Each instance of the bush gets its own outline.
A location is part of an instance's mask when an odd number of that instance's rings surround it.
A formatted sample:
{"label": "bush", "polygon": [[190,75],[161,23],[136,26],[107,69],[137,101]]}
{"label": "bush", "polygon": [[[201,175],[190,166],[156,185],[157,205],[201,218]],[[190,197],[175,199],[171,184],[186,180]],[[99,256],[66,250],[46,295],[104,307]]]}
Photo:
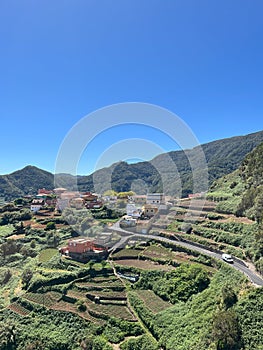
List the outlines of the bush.
{"label": "bush", "polygon": [[79,299],[76,303],[77,309],[82,312],[85,312],[87,309],[87,307],[84,300],[83,299]]}
{"label": "bush", "polygon": [[48,222],[46,225],[45,231],[46,230],[52,230],[56,229],[56,224],[53,222]]}
{"label": "bush", "polygon": [[159,348],[157,343],[152,338],[147,335],[144,335],[136,339],[130,339],[121,344],[120,348],[122,349],[120,350],[158,350]]}

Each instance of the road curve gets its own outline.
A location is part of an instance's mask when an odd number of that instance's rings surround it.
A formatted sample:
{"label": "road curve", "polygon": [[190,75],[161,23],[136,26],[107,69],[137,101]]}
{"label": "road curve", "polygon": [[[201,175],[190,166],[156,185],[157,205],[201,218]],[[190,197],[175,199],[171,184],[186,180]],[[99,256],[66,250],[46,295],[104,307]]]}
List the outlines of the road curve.
{"label": "road curve", "polygon": [[[126,241],[132,237],[136,237],[141,238],[154,240],[174,245],[181,246],[193,250],[220,260],[222,260],[221,253],[212,252],[202,247],[197,246],[188,242],[177,241],[167,238],[159,236],[153,235],[144,234],[136,233],[132,233],[120,228],[118,221],[110,228],[113,230],[126,235],[121,237],[121,239],[109,250],[112,252],[117,249],[121,247]],[[253,271],[248,267],[240,262],[234,259],[234,263],[229,265],[238,270],[247,276],[250,281],[256,285],[262,287],[263,285],[263,278]]]}

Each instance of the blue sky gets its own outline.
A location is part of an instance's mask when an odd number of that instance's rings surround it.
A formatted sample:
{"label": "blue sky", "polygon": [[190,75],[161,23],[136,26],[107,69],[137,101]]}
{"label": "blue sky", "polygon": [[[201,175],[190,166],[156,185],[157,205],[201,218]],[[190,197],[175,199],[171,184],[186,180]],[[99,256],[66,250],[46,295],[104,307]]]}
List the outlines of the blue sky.
{"label": "blue sky", "polygon": [[[57,153],[65,136],[80,119],[98,109],[112,104],[136,101],[155,104],[174,112],[190,127],[200,143],[262,130],[263,100],[263,24],[262,20],[263,4],[262,0],[116,0],[112,1],[68,0],[0,0],[0,42],[1,46],[0,69],[1,92],[0,114],[1,118],[0,139],[1,174],[8,173],[30,164],[54,172]],[[91,152],[83,155],[78,170],[82,175],[93,170],[98,159],[112,144],[127,138],[145,138],[167,151],[178,147],[174,141],[150,128],[146,132],[140,126],[128,129],[125,125],[122,130],[114,128],[99,136],[87,148]],[[110,153],[104,165],[120,160],[118,154]],[[136,153],[131,158],[140,158]],[[148,157],[153,157],[149,150]]]}

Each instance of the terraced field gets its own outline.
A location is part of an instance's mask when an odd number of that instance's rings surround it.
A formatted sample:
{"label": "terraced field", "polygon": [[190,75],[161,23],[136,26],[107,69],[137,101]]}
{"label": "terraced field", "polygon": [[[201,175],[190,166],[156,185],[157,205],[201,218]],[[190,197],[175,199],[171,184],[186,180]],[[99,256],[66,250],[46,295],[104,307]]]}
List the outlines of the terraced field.
{"label": "terraced field", "polygon": [[[148,270],[148,269],[153,270],[159,269],[162,270],[170,270],[174,268],[172,265],[165,264],[170,261],[175,262],[179,264],[185,262],[190,262],[193,256],[187,254],[183,252],[172,251],[171,249],[163,247],[159,244],[154,244],[144,248],[140,250],[130,249],[124,249],[113,255],[113,259],[115,264],[124,266],[128,266],[141,269]],[[137,253],[137,259],[135,257]]]}
{"label": "terraced field", "polygon": [[136,318],[127,306],[127,297],[124,285],[122,283],[119,279],[112,275],[110,278],[95,278],[91,281],[85,282],[77,282],[67,293],[66,298],[70,298],[68,300],[72,299],[71,302],[76,302],[79,300],[83,300],[87,308],[87,312],[94,318],[103,319],[110,317],[114,317],[124,319],[130,321],[136,321]]}
{"label": "terraced field", "polygon": [[122,319],[129,321],[138,321],[135,317],[131,312],[127,306],[115,304],[116,305],[108,304],[107,305],[97,304],[93,303],[91,306],[89,303],[89,312],[92,316],[97,317],[105,317],[105,315],[109,317],[114,317]]}
{"label": "terraced field", "polygon": [[31,311],[24,307],[20,304],[17,302],[15,302],[11,304],[8,307],[8,309],[22,316],[26,316],[30,314]]}
{"label": "terraced field", "polygon": [[22,297],[24,298],[31,302],[33,302],[44,306],[48,308],[49,308],[55,304],[56,302],[60,300],[62,296],[60,293],[56,292],[48,292],[46,293],[27,293]]}
{"label": "terraced field", "polygon": [[170,265],[156,263],[152,261],[148,260],[138,260],[128,259],[125,259],[121,260],[117,260],[114,262],[118,265],[132,267],[143,270],[161,270],[168,271],[174,269],[174,267]]}
{"label": "terraced field", "polygon": [[[115,299],[116,302],[103,300],[102,302],[94,302],[87,298],[85,293],[79,291],[73,290],[68,290],[67,297],[71,298],[73,302],[79,300],[84,300],[88,313],[95,318],[104,319],[112,316],[118,318],[124,319],[130,321],[136,321],[136,319],[129,309],[126,304],[127,298],[122,300],[126,302],[122,304],[118,301],[120,300]],[[71,304],[70,309],[75,304],[68,302],[68,304]]]}
{"label": "terraced field", "polygon": [[58,311],[69,312],[75,314],[76,314],[82,318],[96,324],[102,325],[106,322],[102,319],[97,317],[93,317],[89,312],[88,310],[81,312],[79,311],[74,303],[71,303],[64,300],[59,300],[58,302],[52,305],[51,309],[54,310]]}
{"label": "terraced field", "polygon": [[154,313],[157,313],[162,311],[172,306],[170,303],[165,301],[155,294],[153,291],[149,290],[136,290],[136,293],[140,299],[144,302],[147,308]]}
{"label": "terraced field", "polygon": [[112,255],[113,260],[118,259],[137,259],[142,252],[143,251],[139,249],[135,249],[127,248],[128,249],[123,249],[117,252]]}
{"label": "terraced field", "polygon": [[39,255],[39,261],[42,262],[46,262],[50,260],[51,258],[57,254],[58,254],[58,250],[53,248],[49,248],[42,250]]}
{"label": "terraced field", "polygon": [[85,282],[79,282],[74,285],[76,285],[78,289],[89,290],[101,290],[107,288],[107,289],[118,290],[124,290],[125,288],[120,279],[117,279],[115,276],[114,278],[104,279],[96,279]]}

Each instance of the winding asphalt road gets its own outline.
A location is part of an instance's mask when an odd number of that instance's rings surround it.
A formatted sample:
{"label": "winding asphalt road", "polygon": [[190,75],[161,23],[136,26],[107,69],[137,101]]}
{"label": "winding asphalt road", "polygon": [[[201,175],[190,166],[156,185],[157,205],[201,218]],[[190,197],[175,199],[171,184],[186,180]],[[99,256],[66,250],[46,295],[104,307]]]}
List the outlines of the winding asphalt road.
{"label": "winding asphalt road", "polygon": [[[188,242],[177,241],[167,238],[159,236],[153,235],[144,234],[136,233],[132,233],[123,229],[119,225],[119,221],[110,228],[114,231],[118,232],[122,235],[121,239],[109,250],[112,252],[117,249],[124,245],[125,242],[131,238],[140,238],[154,240],[175,245],[184,247],[189,249],[194,250],[217,259],[222,260],[222,253],[218,253],[210,251],[202,247],[197,246]],[[230,265],[236,269],[245,274],[249,279],[253,283],[258,286],[263,287],[263,278],[249,268],[246,264],[241,262],[237,260],[233,257],[234,259],[234,263]]]}

